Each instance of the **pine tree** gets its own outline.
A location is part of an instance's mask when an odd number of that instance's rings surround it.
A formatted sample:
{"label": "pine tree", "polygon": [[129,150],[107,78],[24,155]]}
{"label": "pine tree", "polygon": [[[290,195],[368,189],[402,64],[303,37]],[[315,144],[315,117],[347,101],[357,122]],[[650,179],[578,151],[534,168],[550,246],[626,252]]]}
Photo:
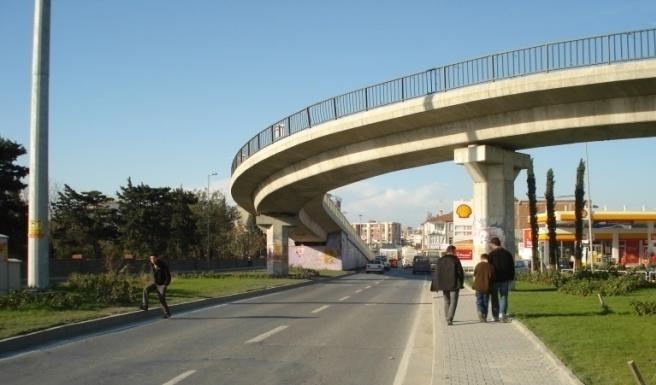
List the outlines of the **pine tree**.
{"label": "pine tree", "polygon": [[9,250],[12,256],[25,259],[27,251],[27,205],[21,198],[21,193],[27,186],[21,181],[28,173],[28,168],[16,164],[17,158],[27,153],[22,145],[4,138],[0,137],[0,233],[9,236]]}

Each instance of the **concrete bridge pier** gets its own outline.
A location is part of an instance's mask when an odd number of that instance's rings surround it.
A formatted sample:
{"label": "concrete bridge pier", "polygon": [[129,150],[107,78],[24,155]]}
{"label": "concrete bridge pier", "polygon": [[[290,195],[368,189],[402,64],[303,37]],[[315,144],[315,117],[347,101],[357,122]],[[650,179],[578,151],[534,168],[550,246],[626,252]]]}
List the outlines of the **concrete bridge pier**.
{"label": "concrete bridge pier", "polygon": [[298,226],[298,222],[295,216],[291,215],[281,214],[276,216],[264,215],[257,215],[256,220],[257,224],[266,232],[267,240],[267,273],[270,275],[287,275],[289,268],[289,230],[294,227]]}
{"label": "concrete bridge pier", "polygon": [[514,254],[516,250],[514,227],[514,181],[521,170],[528,167],[530,160],[528,155],[487,145],[471,145],[466,148],[461,148],[454,151],[454,163],[464,165],[474,182],[473,195],[474,224],[473,229],[473,259],[476,264],[480,259],[480,255],[488,251],[488,244],[490,237],[500,237],[503,246]]}

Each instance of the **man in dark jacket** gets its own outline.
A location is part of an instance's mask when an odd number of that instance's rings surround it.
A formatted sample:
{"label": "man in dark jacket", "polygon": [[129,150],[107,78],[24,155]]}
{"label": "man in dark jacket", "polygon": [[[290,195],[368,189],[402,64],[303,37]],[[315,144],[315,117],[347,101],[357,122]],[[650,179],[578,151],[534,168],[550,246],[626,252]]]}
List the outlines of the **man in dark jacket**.
{"label": "man in dark jacket", "polygon": [[459,290],[463,288],[464,280],[464,272],[460,261],[455,255],[456,248],[452,245],[447,247],[446,254],[439,259],[437,263],[437,267],[433,277],[431,288],[432,291],[443,290],[444,306],[444,312],[448,325],[452,325],[453,320],[457,305],[459,296]]}
{"label": "man in dark jacket", "polygon": [[164,310],[164,318],[168,318],[171,316],[169,308],[166,302],[166,290],[171,281],[171,275],[167,264],[163,261],[155,256],[150,256],[150,262],[153,278],[153,283],[145,287],[143,291],[142,305],[140,308],[146,312],[148,309],[149,295],[151,291],[156,291],[163,310]]}
{"label": "man in dark jacket", "polygon": [[488,262],[494,267],[494,275],[492,283],[491,300],[492,313],[495,321],[511,322],[507,316],[508,302],[508,295],[510,284],[515,278],[515,268],[513,255],[507,250],[502,247],[499,237],[494,237],[490,239],[490,243],[492,250],[489,254]]}

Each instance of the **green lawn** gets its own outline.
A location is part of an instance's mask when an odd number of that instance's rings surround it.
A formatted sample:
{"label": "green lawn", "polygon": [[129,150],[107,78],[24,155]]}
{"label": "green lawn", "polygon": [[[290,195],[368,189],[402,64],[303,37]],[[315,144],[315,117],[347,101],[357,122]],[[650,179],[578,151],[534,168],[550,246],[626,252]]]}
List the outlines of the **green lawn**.
{"label": "green lawn", "polygon": [[610,309],[610,314],[602,314],[597,297],[584,297],[559,293],[555,288],[522,282],[518,282],[516,291],[512,292],[510,298],[510,312],[530,329],[586,384],[634,384],[633,379],[627,365],[627,360],[635,360],[639,367],[647,384],[656,384],[656,316],[639,316],[633,315],[629,304],[631,300],[656,300],[656,288],[642,289],[626,296],[604,298]]}
{"label": "green lawn", "polygon": [[[302,279],[278,279],[262,277],[250,277],[244,272],[220,278],[189,278],[175,277],[167,294],[167,299],[170,304],[186,302],[206,298],[225,296],[238,293],[257,290],[307,281]],[[85,309],[67,310],[16,310],[0,309],[0,339],[16,335],[23,334],[59,325],[91,319],[136,310],[137,305],[130,307],[96,307],[89,305]],[[151,306],[159,306],[156,295],[151,294]]]}

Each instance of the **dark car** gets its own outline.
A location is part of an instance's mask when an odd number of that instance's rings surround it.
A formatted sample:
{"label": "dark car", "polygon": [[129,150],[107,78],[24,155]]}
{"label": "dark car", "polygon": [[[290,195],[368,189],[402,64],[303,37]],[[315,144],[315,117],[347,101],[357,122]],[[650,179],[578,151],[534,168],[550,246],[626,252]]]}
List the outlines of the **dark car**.
{"label": "dark car", "polygon": [[422,273],[430,273],[431,271],[431,267],[430,260],[428,257],[422,256],[415,256],[413,259],[413,274]]}

